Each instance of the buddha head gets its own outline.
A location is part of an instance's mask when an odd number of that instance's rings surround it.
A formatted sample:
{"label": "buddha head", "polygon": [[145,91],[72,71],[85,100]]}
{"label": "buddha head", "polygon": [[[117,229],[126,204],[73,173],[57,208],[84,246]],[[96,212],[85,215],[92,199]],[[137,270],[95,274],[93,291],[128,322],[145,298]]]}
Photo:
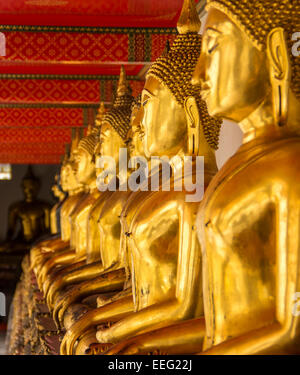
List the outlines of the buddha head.
{"label": "buddha head", "polygon": [[142,119],[143,115],[143,108],[141,105],[141,94],[134,99],[131,110],[131,115],[130,122],[131,126],[128,132],[127,137],[127,143],[131,157],[136,156],[144,156],[143,141],[143,137],[144,135],[142,131],[141,124]]}
{"label": "buddha head", "polygon": [[61,183],[63,191],[70,193],[71,192],[75,190],[80,186],[77,181],[74,169],[74,163],[70,162],[71,161],[67,161],[62,165],[61,170]]}
{"label": "buddha head", "polygon": [[55,175],[55,182],[51,189],[54,196],[59,199],[60,202],[64,197],[65,195],[64,193],[61,184],[61,180],[60,175],[59,173]]}
{"label": "buddha head", "polygon": [[201,92],[207,104],[210,115],[220,116],[238,122],[245,120],[266,102],[270,103],[270,111],[273,123],[280,126],[286,123],[291,104],[295,107],[299,107],[300,91],[300,62],[299,57],[293,56],[292,49],[293,45],[292,34],[300,30],[300,2],[285,0],[255,0],[251,2],[246,0],[208,0],[207,4],[208,16],[204,31],[202,51],[194,76],[194,83],[201,85]]}
{"label": "buddha head", "polygon": [[31,165],[29,165],[27,171],[22,180],[22,188],[23,192],[26,202],[30,202],[34,201],[37,197],[40,186],[40,182],[38,178],[34,176]]}
{"label": "buddha head", "polygon": [[[130,123],[131,107],[133,99],[129,85],[127,81],[124,67],[122,66],[118,85],[116,98],[111,109],[105,114],[102,121],[99,144],[96,150],[96,157],[107,157],[114,161],[117,169],[119,165],[119,152],[121,148],[126,148],[127,133],[130,127]],[[97,175],[99,176],[103,173],[107,166],[102,165],[101,167],[97,166]]]}
{"label": "buddha head", "polygon": [[95,158],[95,148],[98,142],[101,123],[101,119],[104,115],[105,111],[104,103],[101,103],[99,107],[94,126],[88,126],[86,136],[81,139],[78,145],[78,149],[76,157],[77,165],[77,171],[76,175],[78,182],[87,185],[96,179]]}
{"label": "buddha head", "polygon": [[204,102],[201,98],[199,91],[190,82],[200,54],[202,40],[199,32],[201,25],[193,0],[184,0],[182,11],[177,26],[179,33],[170,49],[165,51],[162,56],[154,62],[147,73],[145,85],[142,94],[143,115],[142,126],[145,133],[144,140],[144,149],[147,157],[154,156],[185,154],[202,154],[198,144],[192,143],[193,135],[200,122],[203,129],[206,141],[212,149],[217,149],[220,126],[220,121],[216,120],[209,116]]}
{"label": "buddha head", "polygon": [[66,144],[66,151],[62,161],[61,171],[60,172],[61,180],[61,184],[63,191],[71,193],[81,187],[81,184],[77,181],[76,176],[77,165],[76,158],[78,151],[78,145],[80,140],[82,136],[82,128],[72,128],[72,139],[71,144]]}

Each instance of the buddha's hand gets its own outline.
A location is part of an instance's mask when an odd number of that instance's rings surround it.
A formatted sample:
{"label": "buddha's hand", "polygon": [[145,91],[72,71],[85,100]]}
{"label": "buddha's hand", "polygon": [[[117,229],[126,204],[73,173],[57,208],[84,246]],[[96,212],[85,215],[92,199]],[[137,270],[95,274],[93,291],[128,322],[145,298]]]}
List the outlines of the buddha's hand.
{"label": "buddha's hand", "polygon": [[69,290],[63,294],[63,297],[58,300],[54,300],[54,305],[55,305],[53,313],[53,317],[55,321],[58,325],[63,326],[64,321],[64,317],[67,310],[73,303],[77,302],[78,298],[79,295],[80,297],[80,292],[79,288],[74,287]]}
{"label": "buddha's hand", "polygon": [[53,281],[53,277],[51,274],[46,280],[44,286],[44,293],[46,296],[48,306],[49,306],[53,309],[55,305],[55,298],[57,295],[60,289],[61,285],[63,285],[64,278],[63,275],[58,275],[55,281]]}
{"label": "buddha's hand", "polygon": [[67,330],[66,334],[65,334],[61,344],[60,347],[60,354],[63,355],[73,355],[73,349],[76,342],[80,335],[81,334],[77,334],[76,329],[76,324],[75,322],[75,327],[71,327],[71,329]]}
{"label": "buddha's hand", "polygon": [[90,345],[88,350],[86,350],[85,354],[90,355],[100,355],[105,354],[105,352],[114,344],[102,344],[96,343],[98,344],[92,344]]}
{"label": "buddha's hand", "polygon": [[[106,351],[102,354],[107,355],[131,355],[146,354],[142,344],[143,343],[140,343],[138,338],[132,338],[120,342],[116,344],[111,347]],[[97,334],[97,338],[98,340],[98,336]]]}
{"label": "buddha's hand", "polygon": [[104,329],[97,330],[96,338],[99,343],[115,343],[116,341],[114,337],[113,330],[113,325],[112,327]]}
{"label": "buddha's hand", "polygon": [[79,338],[85,334],[90,331],[94,331],[96,330],[93,326],[93,321],[94,313],[93,309],[85,314],[74,323],[71,328],[68,329],[63,339],[60,349],[61,355],[72,355],[74,351],[74,347],[76,342]]}

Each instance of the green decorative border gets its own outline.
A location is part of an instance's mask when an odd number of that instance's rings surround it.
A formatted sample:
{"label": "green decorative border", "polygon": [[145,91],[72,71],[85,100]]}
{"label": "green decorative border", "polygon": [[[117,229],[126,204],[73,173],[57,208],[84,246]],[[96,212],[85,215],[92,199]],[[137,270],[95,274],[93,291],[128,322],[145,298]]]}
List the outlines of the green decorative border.
{"label": "green decorative border", "polygon": [[129,33],[128,38],[128,61],[131,62],[135,62],[135,35],[133,33]]}
{"label": "green decorative border", "polygon": [[105,89],[105,83],[104,81],[100,81],[100,85],[99,89],[100,93],[99,91],[100,98],[104,98],[105,96],[106,87]]}
{"label": "green decorative border", "polygon": [[147,61],[151,61],[151,36],[148,34],[146,34],[145,37],[145,55],[144,60]]}
{"label": "green decorative border", "polygon": [[83,108],[83,125],[86,127],[88,124],[88,115],[87,108]]}
{"label": "green decorative border", "polygon": [[[119,80],[119,75],[71,75],[61,74],[63,75],[57,74],[53,75],[49,74],[0,74],[0,79],[35,79],[68,80],[93,80],[110,81]],[[141,79],[136,76],[129,75],[127,78],[130,81],[141,81]]]}
{"label": "green decorative border", "polygon": [[130,28],[122,27],[118,28],[112,27],[87,27],[83,26],[79,27],[73,26],[47,26],[25,25],[0,25],[0,31],[11,31],[34,32],[72,32],[104,34],[110,33],[111,34],[129,34],[127,33],[136,34],[177,34],[177,28],[136,28],[132,27]]}

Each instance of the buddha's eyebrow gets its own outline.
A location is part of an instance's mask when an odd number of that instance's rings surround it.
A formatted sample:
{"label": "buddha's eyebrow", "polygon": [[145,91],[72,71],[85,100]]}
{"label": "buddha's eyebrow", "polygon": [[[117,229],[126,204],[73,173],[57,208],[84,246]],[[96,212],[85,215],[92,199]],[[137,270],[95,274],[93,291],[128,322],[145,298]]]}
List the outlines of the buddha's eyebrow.
{"label": "buddha's eyebrow", "polygon": [[108,137],[107,132],[108,134],[108,129],[104,130],[102,133],[101,131],[100,137],[100,142],[101,140],[101,139],[106,138]]}
{"label": "buddha's eyebrow", "polygon": [[147,98],[147,96],[151,98],[152,97],[155,95],[153,94],[148,90],[147,89],[143,89],[142,94],[142,101],[146,100],[145,99],[144,97],[146,96]]}
{"label": "buddha's eyebrow", "polygon": [[223,33],[219,30],[213,27],[208,27],[206,30],[206,34],[209,36],[217,36],[222,34]]}

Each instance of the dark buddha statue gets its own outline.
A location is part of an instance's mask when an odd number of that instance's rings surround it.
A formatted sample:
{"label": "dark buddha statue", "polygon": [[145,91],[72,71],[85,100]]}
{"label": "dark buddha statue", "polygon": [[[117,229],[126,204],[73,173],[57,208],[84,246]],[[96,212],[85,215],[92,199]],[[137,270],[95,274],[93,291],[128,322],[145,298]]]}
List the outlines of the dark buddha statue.
{"label": "dark buddha statue", "polygon": [[9,208],[8,217],[8,227],[6,239],[0,246],[0,252],[10,253],[13,252],[22,252],[28,250],[31,244],[41,236],[49,232],[50,226],[50,215],[51,205],[48,203],[37,198],[40,186],[39,180],[33,173],[31,166],[29,166],[21,184],[24,196],[24,200],[13,203]]}

